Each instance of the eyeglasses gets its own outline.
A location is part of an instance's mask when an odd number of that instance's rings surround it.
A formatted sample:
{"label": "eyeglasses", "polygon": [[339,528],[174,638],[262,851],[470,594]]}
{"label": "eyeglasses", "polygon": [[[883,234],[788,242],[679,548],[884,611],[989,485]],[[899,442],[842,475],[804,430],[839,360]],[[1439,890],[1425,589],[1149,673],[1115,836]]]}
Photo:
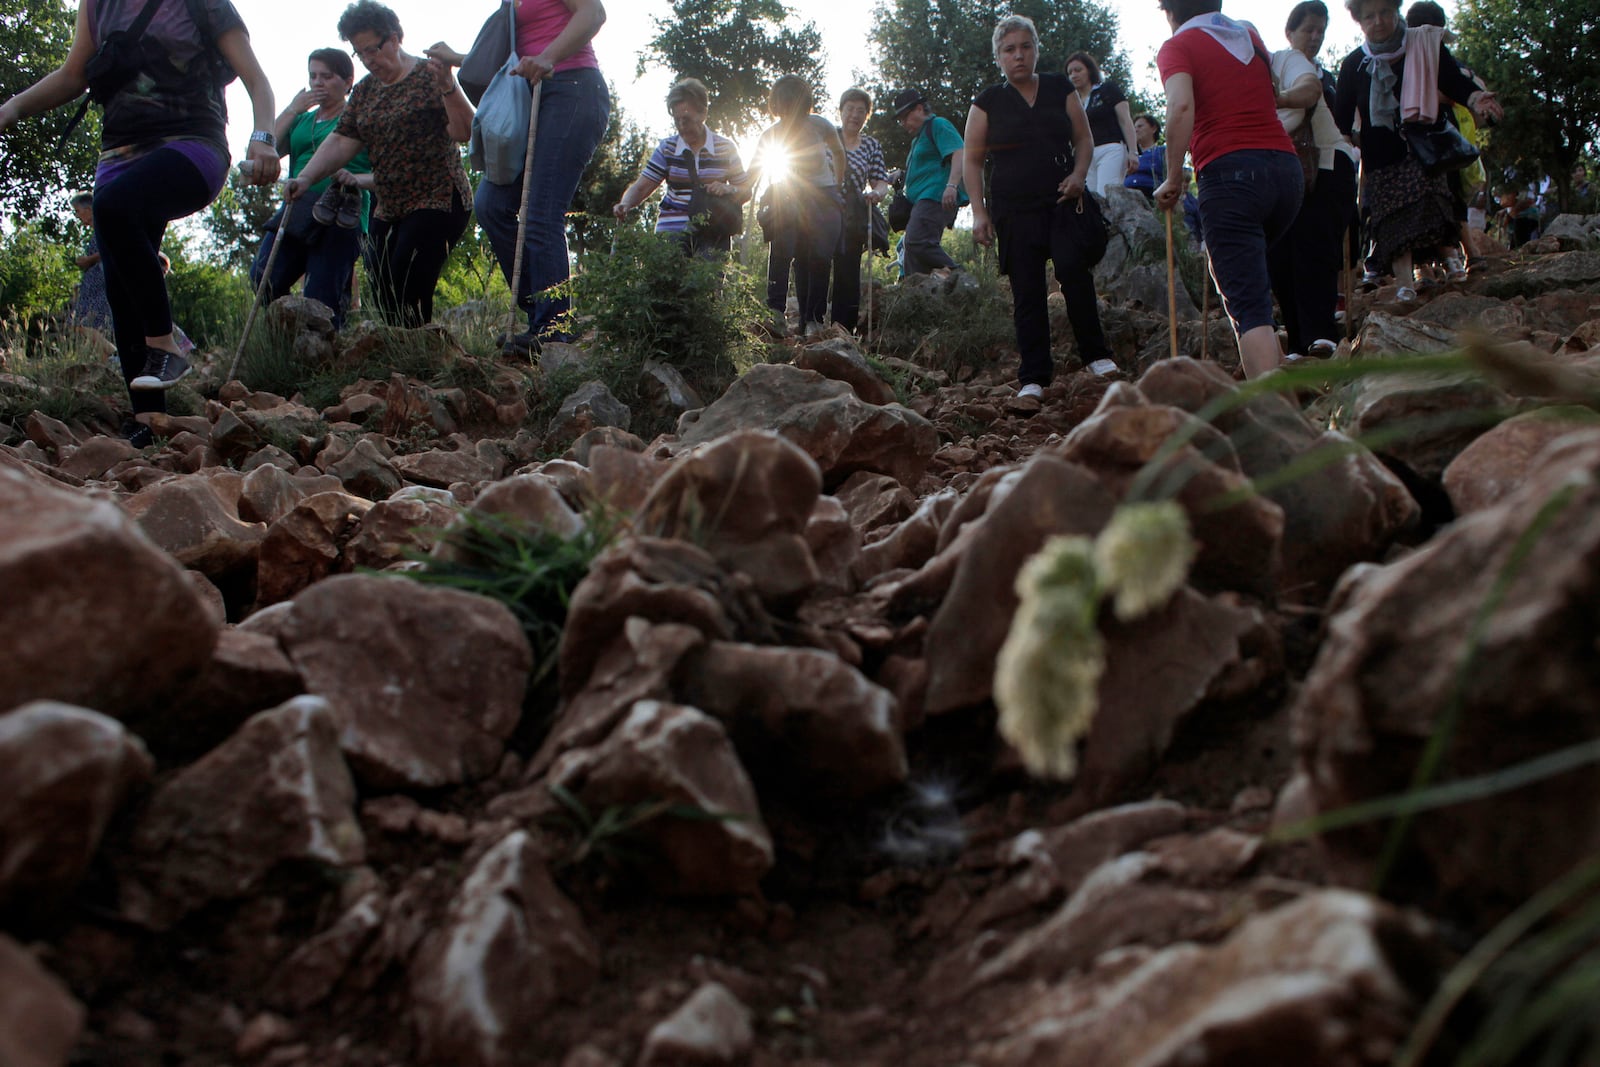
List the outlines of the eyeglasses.
{"label": "eyeglasses", "polygon": [[352,49],[352,56],[364,63],[369,63],[378,56],[391,37],[391,35],[386,34],[374,45],[363,48]]}

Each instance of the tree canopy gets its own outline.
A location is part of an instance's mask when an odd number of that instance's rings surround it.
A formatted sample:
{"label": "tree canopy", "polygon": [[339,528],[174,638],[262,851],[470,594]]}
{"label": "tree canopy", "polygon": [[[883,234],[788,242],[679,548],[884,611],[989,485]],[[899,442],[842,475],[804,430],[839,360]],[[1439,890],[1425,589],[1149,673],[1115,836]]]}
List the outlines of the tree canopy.
{"label": "tree canopy", "polygon": [[766,98],[772,82],[784,74],[799,75],[815,86],[822,86],[825,57],[820,34],[814,23],[807,22],[794,29],[785,24],[793,12],[779,0],[673,0],[671,18],[655,18],[657,34],[640,58],[638,70],[641,75],[652,60],[661,62],[678,77],[692,76],[707,84],[711,99],[711,126],[735,138],[764,124]]}
{"label": "tree canopy", "polygon": [[1130,89],[1127,58],[1116,47],[1117,16],[1095,0],[883,0],[875,10],[870,36],[879,62],[873,73],[856,72],[874,97],[875,110],[868,130],[882,142],[891,165],[904,157],[910,141],[892,117],[892,99],[899,90],[912,86],[925,92],[934,111],[962,126],[971,100],[985,87],[1001,79],[992,54],[992,31],[1001,17],[1012,13],[1032,19],[1040,35],[1040,71],[1061,72],[1067,56],[1081,50],[1095,56],[1104,76]]}
{"label": "tree canopy", "polygon": [[1462,58],[1498,95],[1506,110],[1506,119],[1492,130],[1488,160],[1494,168],[1513,167],[1524,181],[1549,171],[1566,195],[1571,168],[1600,143],[1600,14],[1595,0],[1551,0],[1536,14],[1517,0],[1465,0],[1456,24]]}
{"label": "tree canopy", "polygon": [[[19,122],[0,141],[0,212],[33,218],[44,217],[52,226],[69,215],[68,194],[91,185],[98,152],[99,114],[91,108],[64,147],[57,142],[76,108],[75,104]],[[0,67],[0,99],[9,99],[60,65],[68,53],[74,34],[74,11],[55,0],[33,3],[22,0],[0,0],[0,54],[8,58]]]}

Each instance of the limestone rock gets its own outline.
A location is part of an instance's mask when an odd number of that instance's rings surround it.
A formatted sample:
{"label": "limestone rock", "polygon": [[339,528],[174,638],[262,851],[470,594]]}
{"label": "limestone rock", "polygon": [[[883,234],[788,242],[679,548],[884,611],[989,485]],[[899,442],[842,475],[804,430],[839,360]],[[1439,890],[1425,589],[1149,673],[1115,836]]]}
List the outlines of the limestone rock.
{"label": "limestone rock", "polygon": [[343,492],[324,492],[307,497],[270,526],[260,548],[257,571],[257,606],[265,606],[289,599],[307,587],[338,570],[345,544],[358,528],[359,519],[373,506],[369,500]]}
{"label": "limestone rock", "polygon": [[0,665],[0,710],[38,699],[52,699],[118,716],[157,704],[205,664],[216,641],[218,624],[181,566],[151,543],[117,507],[0,467],[0,624],[9,644]]}
{"label": "limestone rock", "polygon": [[1463,515],[1493,506],[1520,487],[1539,454],[1553,442],[1573,433],[1594,434],[1600,431],[1600,418],[1589,408],[1564,407],[1538,409],[1508,419],[1474,440],[1445,469],[1442,481],[1456,514]]}
{"label": "limestone rock", "polygon": [[337,477],[348,492],[372,501],[384,499],[404,485],[404,479],[390,458],[382,453],[369,441],[364,438],[338,459],[323,466],[326,473]]}
{"label": "limestone rock", "polygon": [[252,565],[267,528],[263,524],[242,522],[234,511],[226,507],[207,478],[190,475],[169,480],[133,495],[123,507],[151,540],[181,563],[213,577]]}
{"label": "limestone rock", "polygon": [[83,1029],[86,1012],[61,981],[39,964],[32,954],[4,934],[0,934],[0,1062],[9,1067],[67,1067]]}
{"label": "limestone rock", "polygon": [[36,701],[0,715],[0,818],[0,912],[14,919],[25,914],[48,914],[72,891],[87,869],[108,822],[131,789],[149,778],[153,765],[141,742],[119,723],[95,712],[48,701]]}
{"label": "limestone rock", "polygon": [[851,476],[835,490],[833,495],[842,503],[849,515],[852,525],[865,534],[879,527],[901,521],[910,516],[916,507],[916,500],[910,491],[888,476],[863,471]]}
{"label": "limestone rock", "polygon": [[564,787],[593,814],[612,807],[662,803],[696,811],[692,818],[666,811],[637,829],[659,857],[664,887],[675,893],[712,896],[755,892],[774,860],[773,844],[758,809],[754,790],[721,724],[694,708],[647,700],[637,702],[615,731],[596,748],[571,751],[556,762],[549,774],[550,785]]}
{"label": "limestone rock", "polygon": [[578,997],[599,974],[599,953],[576,907],[555,886],[528,834],[515,830],[483,855],[462,885],[439,928],[424,941],[409,972],[414,1015],[425,1061],[476,1067],[504,1067],[525,1061],[530,1050],[539,1047],[540,1022],[560,1000]]}
{"label": "limestone rock", "polygon": [[724,1067],[744,1062],[755,1044],[750,1010],[723,984],[713,981],[704,983],[671,1015],[653,1027],[646,1038],[639,1062],[640,1067]]}
{"label": "limestone rock", "polygon": [[559,411],[552,419],[547,432],[548,436],[560,440],[571,440],[598,426],[613,426],[626,430],[631,424],[632,414],[628,407],[614,396],[602,381],[593,380],[586,382],[562,401]]}
{"label": "limestone rock", "polygon": [[271,524],[286,514],[305,498],[318,493],[343,488],[337,478],[330,476],[296,476],[273,464],[263,464],[249,471],[243,479],[238,506],[239,517],[246,522]]}
{"label": "limestone rock", "polygon": [[338,867],[357,866],[364,858],[364,839],[354,816],[355,789],[338,748],[337,727],[326,700],[301,696],[276,709],[256,715],[229,740],[161,786],[141,814],[132,836],[130,878],[123,883],[124,909],[130,917],[161,930],[204,902],[245,896],[282,862],[303,861]]}
{"label": "limestone rock", "polygon": [[926,469],[938,444],[935,428],[923,418],[896,404],[881,406],[862,401],[848,384],[828,379],[817,373],[779,364],[760,364],[750,369],[718,399],[699,412],[686,416],[679,429],[683,447],[705,443],[739,429],[771,430],[793,441],[819,464],[826,486],[838,485],[859,469],[887,474],[906,485],[914,485]]}
{"label": "limestone rock", "polygon": [[1357,437],[1380,432],[1397,434],[1385,442],[1383,453],[1403,462],[1420,477],[1437,482],[1450,462],[1481,434],[1498,421],[1510,404],[1509,396],[1493,385],[1466,376],[1412,375],[1387,375],[1365,379],[1354,385],[1350,409],[1350,430]]}
{"label": "limestone rock", "polygon": [[300,675],[275,638],[233,626],[221,630],[212,658],[196,676],[159,707],[127,717],[128,724],[162,760],[193,760],[221,743],[254,714],[277,706],[304,692]]}
{"label": "limestone rock", "polygon": [[378,570],[402,561],[410,554],[422,554],[434,547],[443,531],[458,517],[459,509],[450,504],[428,499],[404,498],[397,494],[375,504],[359,517],[358,525],[343,547],[342,565],[353,570],[364,569]]}
{"label": "limestone rock", "polygon": [[679,692],[683,700],[721,719],[746,765],[773,769],[776,777],[796,783],[805,795],[833,801],[870,797],[906,780],[907,764],[895,697],[829,651],[786,647],[769,647],[714,641],[687,663]]}
{"label": "limestone rock", "polygon": [[476,455],[460,450],[431,449],[426,451],[399,456],[393,460],[394,467],[404,478],[415,483],[446,489],[456,482],[477,483],[489,481],[499,473],[492,466]]}
{"label": "limestone rock", "polygon": [[508,607],[487,598],[400,578],[345,574],[324,580],[296,597],[281,635],[285,648],[304,679],[307,691],[328,699],[344,751],[358,780],[370,789],[429,788],[475,780],[493,772],[520,717],[532,656],[526,637]]}
{"label": "limestone rock", "polygon": [[730,434],[676,460],[645,500],[636,528],[641,534],[690,540],[703,546],[724,569],[749,576],[761,599],[770,603],[792,602],[813,588],[820,576],[802,535],[820,492],[822,476],[815,462],[795,444],[774,434],[748,431]]}
{"label": "limestone rock", "polygon": [[640,394],[649,406],[652,413],[671,426],[683,413],[703,407],[705,402],[675,366],[648,358],[641,369]]}
{"label": "limestone rock", "polygon": [[878,376],[858,347],[848,338],[836,337],[799,348],[792,363],[797,368],[816,372],[828,378],[849,384],[862,401],[869,404],[883,405],[894,403],[896,399],[894,390]]}
{"label": "limestone rock", "polygon": [[[1337,594],[1326,638],[1293,708],[1298,753],[1319,812],[1406,792],[1424,745],[1447,715],[1456,720],[1447,758],[1450,778],[1484,774],[1600,737],[1600,682],[1595,672],[1592,606],[1600,600],[1600,573],[1593,564],[1600,551],[1600,439],[1591,434],[1571,437],[1545,452],[1517,489],[1498,503],[1460,519],[1404,560],[1351,573]],[[1600,815],[1581,781],[1593,782],[1591,768],[1484,799],[1419,814],[1411,826],[1411,877],[1392,888],[1415,899],[1449,902],[1453,913],[1489,922],[1600,849]],[[1324,843],[1348,878],[1369,878],[1388,825],[1379,822],[1329,835]],[[1540,515],[1543,523],[1527,563],[1512,573],[1511,556]],[[1479,623],[1486,603],[1495,609]],[[1491,598],[1503,582],[1503,600]]]}

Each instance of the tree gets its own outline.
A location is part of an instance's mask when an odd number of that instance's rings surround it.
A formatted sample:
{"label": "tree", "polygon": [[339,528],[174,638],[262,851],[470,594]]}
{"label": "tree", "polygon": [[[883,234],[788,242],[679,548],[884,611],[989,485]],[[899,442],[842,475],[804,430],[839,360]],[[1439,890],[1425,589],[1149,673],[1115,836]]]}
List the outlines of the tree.
{"label": "tree", "polygon": [[710,91],[712,126],[737,138],[764,124],[766,98],[772,82],[784,74],[800,75],[814,86],[822,86],[825,55],[815,23],[807,22],[796,29],[784,25],[793,12],[779,0],[673,0],[671,19],[655,18],[657,34],[639,59],[638,73],[643,74],[652,60],[662,63],[678,77],[693,76],[704,82]]}
{"label": "tree", "polygon": [[1550,0],[1538,13],[1516,0],[1466,0],[1457,23],[1461,59],[1499,95],[1507,117],[1492,130],[1488,152],[1495,167],[1514,167],[1524,181],[1551,171],[1564,201],[1569,191],[1571,169],[1600,142],[1600,68],[1595,57],[1600,54],[1600,9],[1593,0]]}
{"label": "tree", "polygon": [[568,218],[568,235],[572,249],[581,262],[586,253],[608,241],[615,225],[611,210],[627,187],[639,174],[653,146],[648,136],[623,111],[612,92],[613,105],[607,129],[580,181]]}
{"label": "tree", "polygon": [[230,171],[224,188],[206,210],[204,223],[209,236],[212,254],[231,270],[246,271],[253,260],[260,245],[264,226],[281,201],[277,188],[252,185],[235,169]]}
{"label": "tree", "polygon": [[997,21],[1007,13],[1030,17],[1040,33],[1040,71],[1062,72],[1067,56],[1081,50],[1095,56],[1105,77],[1130,89],[1127,58],[1116,48],[1117,17],[1105,6],[1089,0],[886,0],[876,8],[870,37],[880,61],[872,77],[856,73],[874,95],[875,112],[868,130],[882,142],[891,167],[904,158],[911,143],[892,115],[893,95],[907,87],[921,88],[933,110],[962,127],[971,100],[986,86],[1001,80],[993,59],[992,34]]}
{"label": "tree", "polygon": [[[67,202],[72,191],[91,187],[98,152],[99,114],[92,108],[63,147],[58,142],[76,108],[77,103],[22,121],[0,140],[0,212],[41,219],[53,235],[59,235],[70,212]],[[69,51],[75,28],[75,8],[64,7],[58,0],[31,3],[27,0],[0,0],[0,53],[8,58],[0,67],[0,99],[9,99],[60,65]]]}

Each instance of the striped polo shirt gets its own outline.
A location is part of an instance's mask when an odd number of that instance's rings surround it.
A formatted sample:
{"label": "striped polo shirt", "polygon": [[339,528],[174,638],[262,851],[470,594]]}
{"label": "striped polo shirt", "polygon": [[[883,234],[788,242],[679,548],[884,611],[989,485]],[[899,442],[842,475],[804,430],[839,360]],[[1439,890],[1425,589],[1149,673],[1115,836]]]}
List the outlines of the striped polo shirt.
{"label": "striped polo shirt", "polygon": [[[642,175],[665,186],[655,232],[682,232],[687,229],[691,187],[686,155],[690,150],[679,134],[662,140],[645,165]],[[696,155],[695,162],[700,182],[705,185],[715,181],[726,181],[738,184],[745,180],[745,172],[735,143],[708,128],[705,143]]]}

